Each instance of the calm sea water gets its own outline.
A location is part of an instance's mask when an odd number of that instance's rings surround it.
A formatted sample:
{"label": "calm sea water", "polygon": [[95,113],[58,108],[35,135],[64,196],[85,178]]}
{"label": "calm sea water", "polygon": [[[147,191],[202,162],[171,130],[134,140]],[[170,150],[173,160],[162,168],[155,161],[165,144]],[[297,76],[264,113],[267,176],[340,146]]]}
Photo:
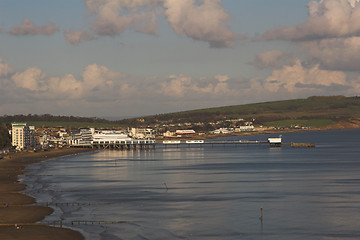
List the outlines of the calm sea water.
{"label": "calm sea water", "polygon": [[[155,150],[137,151],[103,151],[59,158],[31,166],[31,170],[23,180],[29,184],[28,192],[37,197],[39,202],[50,202],[56,211],[45,220],[56,220],[63,219],[64,224],[80,229],[88,239],[360,239],[360,130],[343,130],[337,131],[290,133],[283,134],[283,142],[316,142],[316,148],[293,148],[286,146],[279,148],[271,148],[266,145],[223,145],[187,147],[171,147],[165,148],[157,146]],[[116,224],[70,225],[73,220],[122,221]],[[255,135],[227,139],[265,140],[272,135]],[[62,203],[81,203],[80,206],[68,206]],[[259,220],[260,208],[263,208],[263,220]]]}

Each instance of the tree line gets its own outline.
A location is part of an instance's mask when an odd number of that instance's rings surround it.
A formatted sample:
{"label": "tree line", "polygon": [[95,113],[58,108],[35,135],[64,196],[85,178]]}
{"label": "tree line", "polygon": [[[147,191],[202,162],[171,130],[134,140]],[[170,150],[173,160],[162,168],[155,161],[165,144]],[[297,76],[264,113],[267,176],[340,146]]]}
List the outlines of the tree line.
{"label": "tree line", "polygon": [[4,123],[9,124],[13,122],[27,122],[38,121],[59,122],[81,122],[100,123],[112,123],[112,121],[95,117],[90,117],[92,118],[86,117],[64,116],[56,116],[48,114],[36,115],[38,114],[31,114],[25,115],[21,114],[19,115],[14,115],[10,116],[8,115],[0,116],[0,123]]}
{"label": "tree line", "polygon": [[0,149],[2,149],[7,148],[11,146],[11,141],[8,129],[5,124],[1,124],[0,127]]}

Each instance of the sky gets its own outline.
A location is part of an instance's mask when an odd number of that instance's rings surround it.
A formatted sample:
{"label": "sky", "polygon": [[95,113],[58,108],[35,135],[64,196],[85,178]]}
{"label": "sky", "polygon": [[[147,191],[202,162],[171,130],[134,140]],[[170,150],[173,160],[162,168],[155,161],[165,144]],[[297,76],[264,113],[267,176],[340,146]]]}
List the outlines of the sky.
{"label": "sky", "polygon": [[300,98],[335,95],[356,96],[360,95],[360,0],[136,0],[0,0],[0,115],[29,114],[45,114],[93,117],[134,117],[204,108]]}

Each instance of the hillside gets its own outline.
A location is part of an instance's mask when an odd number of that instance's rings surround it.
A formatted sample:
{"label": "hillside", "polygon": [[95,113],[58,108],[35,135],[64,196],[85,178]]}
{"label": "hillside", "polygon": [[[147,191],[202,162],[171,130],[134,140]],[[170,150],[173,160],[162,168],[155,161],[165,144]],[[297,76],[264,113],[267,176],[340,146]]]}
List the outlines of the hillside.
{"label": "hillside", "polygon": [[145,117],[136,123],[136,119],[122,120],[120,123],[134,125],[148,125],[165,122],[174,124],[187,122],[192,123],[202,122],[203,123],[218,121],[229,119],[244,119],[250,121],[255,119],[254,123],[258,125],[264,125],[281,126],[285,127],[297,124],[316,127],[322,127],[337,124],[359,124],[360,114],[360,97],[329,96],[331,97],[311,97],[304,99],[300,99],[280,101],[241,105],[221,107],[188,111],[150,116]]}
{"label": "hillside", "polygon": [[0,116],[0,123],[7,124],[10,128],[11,122],[26,122],[30,125],[37,127],[35,128],[44,127],[51,127],[62,126],[68,128],[94,127],[95,128],[116,128],[121,127],[118,122],[106,120],[105,119],[97,118],[76,117],[72,116],[55,116],[48,114],[39,115],[35,114],[30,114],[26,115],[16,115],[10,116],[6,115],[4,116]]}
{"label": "hillside", "polygon": [[197,128],[197,130],[207,131],[215,127],[220,127],[225,126],[210,126],[210,124],[219,121],[244,119],[243,122],[250,121],[257,125],[280,127],[305,126],[306,127],[330,127],[334,128],[351,127],[360,127],[360,97],[350,97],[338,96],[320,97],[316,96],[304,99],[300,99],[269,102],[250,104],[229,106],[195,110],[164,114],[153,115],[140,118],[126,119],[118,121],[113,121],[97,118],[88,118],[68,116],[53,116],[48,114],[40,115],[30,115],[0,116],[0,123],[4,123],[9,126],[11,122],[26,122],[37,127],[46,126],[50,127],[55,126],[63,126],[68,128],[91,127],[100,128],[139,127],[173,125],[187,123],[189,128]]}

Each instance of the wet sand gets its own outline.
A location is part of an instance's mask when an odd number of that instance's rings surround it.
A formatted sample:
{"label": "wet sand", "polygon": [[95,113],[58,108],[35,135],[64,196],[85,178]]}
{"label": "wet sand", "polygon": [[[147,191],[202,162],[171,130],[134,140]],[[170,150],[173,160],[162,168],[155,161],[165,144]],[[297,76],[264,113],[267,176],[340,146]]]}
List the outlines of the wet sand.
{"label": "wet sand", "polygon": [[53,149],[48,151],[32,152],[11,153],[0,160],[0,239],[48,239],[56,240],[59,239],[79,240],[84,238],[80,233],[69,229],[53,227],[41,224],[36,224],[36,222],[41,220],[54,211],[51,207],[39,206],[30,205],[36,202],[36,199],[25,195],[20,192],[25,189],[25,185],[18,182],[18,177],[24,173],[24,169],[27,165],[45,160],[45,159],[91,151],[91,149],[67,148],[62,149]]}

